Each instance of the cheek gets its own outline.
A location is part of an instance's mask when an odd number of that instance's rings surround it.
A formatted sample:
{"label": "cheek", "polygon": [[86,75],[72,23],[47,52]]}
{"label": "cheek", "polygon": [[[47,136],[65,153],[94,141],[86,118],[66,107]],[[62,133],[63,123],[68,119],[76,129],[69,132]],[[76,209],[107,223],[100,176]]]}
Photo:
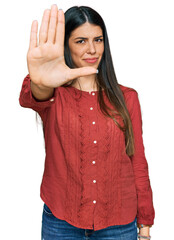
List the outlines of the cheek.
{"label": "cheek", "polygon": [[77,61],[81,59],[79,58],[82,58],[85,53],[84,49],[82,48],[80,49],[76,49],[71,52],[71,55],[73,59]]}
{"label": "cheek", "polygon": [[104,50],[104,44],[103,44],[100,49],[101,56],[103,54]]}
{"label": "cheek", "polygon": [[104,44],[96,44],[95,48],[96,46],[96,53],[101,57],[102,57],[104,50]]}

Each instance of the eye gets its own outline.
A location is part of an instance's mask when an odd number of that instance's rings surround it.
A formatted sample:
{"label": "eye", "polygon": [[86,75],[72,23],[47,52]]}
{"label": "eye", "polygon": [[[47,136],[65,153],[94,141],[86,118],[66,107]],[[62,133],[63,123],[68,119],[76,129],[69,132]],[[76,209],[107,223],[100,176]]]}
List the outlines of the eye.
{"label": "eye", "polygon": [[80,40],[75,43],[80,43],[81,44],[85,42],[84,40]]}
{"label": "eye", "polygon": [[97,39],[94,41],[98,42],[102,42],[104,40],[102,39]]}

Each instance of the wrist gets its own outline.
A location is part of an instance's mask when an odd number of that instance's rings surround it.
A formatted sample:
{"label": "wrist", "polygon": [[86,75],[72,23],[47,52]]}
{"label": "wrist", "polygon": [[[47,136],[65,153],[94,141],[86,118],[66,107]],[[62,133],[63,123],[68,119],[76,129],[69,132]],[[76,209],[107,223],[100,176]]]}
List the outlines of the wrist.
{"label": "wrist", "polygon": [[32,94],[35,99],[42,101],[46,100],[52,97],[54,93],[54,88],[44,87],[46,86],[38,85],[36,84],[31,81],[30,80],[30,85]]}
{"label": "wrist", "polygon": [[141,226],[139,228],[138,237],[140,240],[143,239],[150,239],[150,230],[149,226],[140,224]]}
{"label": "wrist", "polygon": [[137,227],[139,228],[150,227],[148,228],[152,227],[152,225],[148,225],[142,224],[137,223]]}
{"label": "wrist", "polygon": [[138,239],[142,240],[143,239],[151,239],[150,232],[150,227],[153,225],[138,224],[137,222],[137,227],[139,228]]}

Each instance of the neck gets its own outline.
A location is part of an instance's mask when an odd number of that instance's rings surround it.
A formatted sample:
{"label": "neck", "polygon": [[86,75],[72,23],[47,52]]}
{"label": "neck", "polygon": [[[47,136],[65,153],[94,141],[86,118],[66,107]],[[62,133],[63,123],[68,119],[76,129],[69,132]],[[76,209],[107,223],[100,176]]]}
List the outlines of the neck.
{"label": "neck", "polygon": [[81,77],[74,80],[73,79],[73,83],[70,85],[72,86],[83,91],[95,91],[99,89],[97,89],[96,76],[92,75],[89,76]]}

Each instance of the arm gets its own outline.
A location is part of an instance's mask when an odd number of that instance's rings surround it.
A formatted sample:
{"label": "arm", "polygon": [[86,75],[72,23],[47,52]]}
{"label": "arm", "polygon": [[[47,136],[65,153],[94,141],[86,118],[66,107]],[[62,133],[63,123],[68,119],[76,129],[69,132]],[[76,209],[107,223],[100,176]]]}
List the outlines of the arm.
{"label": "arm", "polygon": [[[40,100],[36,99],[36,98],[33,94],[31,90],[31,81],[29,73],[24,79],[23,82],[19,98],[19,102],[21,106],[26,108],[30,108],[34,110],[40,114],[44,112],[46,108],[51,107],[52,104],[54,104],[56,96],[56,89],[54,89],[53,96],[51,93],[51,98],[49,98],[45,100]],[[38,99],[38,94],[37,97]]]}
{"label": "arm", "polygon": [[64,14],[62,10],[58,10],[57,5],[52,5],[51,10],[49,9],[45,10],[43,16],[41,25],[39,33],[39,42],[37,38],[38,28],[38,21],[33,21],[31,28],[29,49],[27,55],[27,63],[29,74],[24,80],[21,92],[19,101],[21,106],[25,107],[29,107],[38,112],[43,112],[45,108],[49,106],[54,103],[54,96],[56,91],[55,89],[71,80],[76,79],[77,77],[95,74],[98,73],[96,69],[92,67],[85,67],[81,68],[71,69],[65,64],[64,55],[64,44],[65,22]]}
{"label": "arm", "polygon": [[54,92],[54,88],[51,88],[37,85],[31,80],[30,84],[32,93],[34,95],[32,96],[36,98],[35,99],[42,101],[44,101],[50,99],[52,97],[53,97]]}
{"label": "arm", "polygon": [[134,155],[130,157],[131,159],[134,172],[136,189],[137,191],[137,200],[138,204],[137,209],[138,207],[137,216],[137,223],[139,227],[139,224],[149,225],[149,226],[140,229],[140,233],[143,235],[148,236],[149,234],[149,229],[151,224],[152,226],[154,222],[155,213],[153,205],[152,191],[150,183],[148,168],[148,164],[145,155],[143,140],[142,133],[143,135],[142,126],[142,122],[141,109],[139,101],[137,92],[134,90],[130,90],[126,95],[126,103],[128,110],[129,111],[133,129],[134,137],[135,150]]}

